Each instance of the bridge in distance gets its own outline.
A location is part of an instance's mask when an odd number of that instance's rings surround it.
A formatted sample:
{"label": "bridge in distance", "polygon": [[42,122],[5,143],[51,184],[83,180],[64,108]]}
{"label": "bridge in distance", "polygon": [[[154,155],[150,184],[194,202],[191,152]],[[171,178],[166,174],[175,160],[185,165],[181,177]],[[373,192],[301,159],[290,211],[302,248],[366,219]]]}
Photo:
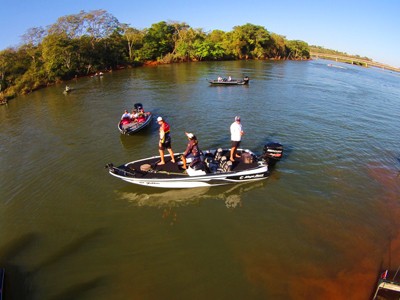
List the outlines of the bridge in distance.
{"label": "bridge in distance", "polygon": [[380,68],[397,72],[400,72],[400,68],[398,68],[388,65],[376,62],[369,60],[365,60],[365,59],[348,56],[344,56],[333,54],[329,54],[314,52],[310,52],[311,57],[314,58],[318,58],[332,60],[339,62],[343,62],[352,64],[356,64],[361,65],[367,67],[373,67]]}

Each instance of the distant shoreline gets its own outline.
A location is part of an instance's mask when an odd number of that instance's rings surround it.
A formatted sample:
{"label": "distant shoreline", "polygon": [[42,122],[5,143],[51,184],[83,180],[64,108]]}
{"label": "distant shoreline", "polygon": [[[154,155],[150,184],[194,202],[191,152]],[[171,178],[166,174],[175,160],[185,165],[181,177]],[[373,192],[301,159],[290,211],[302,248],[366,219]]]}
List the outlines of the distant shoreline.
{"label": "distant shoreline", "polygon": [[[351,56],[322,53],[312,51],[314,52],[310,52],[310,59],[317,58],[325,59],[327,60],[345,63],[366,67],[375,67],[392,71],[400,73],[400,68],[396,68],[385,64],[377,63],[371,60],[362,59]],[[158,61],[148,61],[138,65],[134,66],[128,65],[122,66],[113,70],[105,70],[105,74],[109,72],[132,68],[141,67],[155,67],[159,65],[168,64],[176,64],[174,63],[165,63]],[[7,104],[8,100],[16,98],[18,96],[10,97],[2,97],[0,92],[0,105]],[[94,74],[89,74],[85,76],[78,76],[68,81],[76,80],[80,78],[93,77],[97,76]],[[47,87],[56,85],[66,81],[50,84],[46,86],[39,87],[31,92],[33,92]],[[269,59],[272,60],[279,61],[276,59]],[[286,59],[278,59],[282,61]],[[189,63],[187,62],[179,62],[182,63]],[[190,62],[195,62],[194,60]]]}

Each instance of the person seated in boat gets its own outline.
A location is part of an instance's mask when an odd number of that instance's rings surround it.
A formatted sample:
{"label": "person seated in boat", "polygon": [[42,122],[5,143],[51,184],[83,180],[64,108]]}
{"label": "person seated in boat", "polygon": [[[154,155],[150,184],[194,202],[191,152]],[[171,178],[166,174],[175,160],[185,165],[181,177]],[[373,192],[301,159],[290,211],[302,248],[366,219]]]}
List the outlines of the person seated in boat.
{"label": "person seated in boat", "polygon": [[217,80],[218,80],[218,82],[224,81],[223,80],[221,76],[220,75]]}
{"label": "person seated in boat", "polygon": [[132,116],[131,115],[128,111],[129,110],[125,110],[122,116],[121,115],[121,120],[126,119],[128,119]]}
{"label": "person seated in boat", "polygon": [[121,123],[123,124],[127,124],[131,122],[131,114],[127,111],[129,110],[125,110],[122,116],[121,117]]}
{"label": "person seated in boat", "polygon": [[228,78],[228,81],[231,81],[232,79],[230,75]]}
{"label": "person seated in boat", "polygon": [[130,116],[130,119],[132,123],[137,122],[137,118],[138,116],[137,111],[136,109],[132,109]]}
{"label": "person seated in boat", "polygon": [[185,132],[186,135],[189,141],[187,145],[187,147],[184,153],[182,154],[181,159],[183,163],[183,169],[187,169],[187,158],[191,158],[192,160],[190,164],[191,167],[200,162],[201,160],[201,151],[199,148],[198,141],[196,137],[193,133],[189,133]]}
{"label": "person seated in boat", "polygon": [[146,117],[147,113],[145,113],[143,108],[140,108],[137,113],[137,122],[142,123],[146,121]]}

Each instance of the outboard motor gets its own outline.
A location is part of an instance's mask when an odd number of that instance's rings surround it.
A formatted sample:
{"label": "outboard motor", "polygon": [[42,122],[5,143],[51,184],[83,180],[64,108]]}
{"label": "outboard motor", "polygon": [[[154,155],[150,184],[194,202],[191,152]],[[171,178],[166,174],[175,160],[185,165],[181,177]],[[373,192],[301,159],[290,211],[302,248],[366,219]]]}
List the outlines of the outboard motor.
{"label": "outboard motor", "polygon": [[272,166],[278,161],[282,158],[283,152],[283,147],[281,144],[272,142],[267,144],[264,147],[262,159],[266,161],[270,166]]}
{"label": "outboard motor", "polygon": [[134,103],[134,108],[138,111],[141,109],[143,109],[143,105],[140,103],[136,103],[135,105]]}
{"label": "outboard motor", "polygon": [[246,84],[250,83],[249,82],[249,77],[247,76],[246,75],[243,79],[243,80],[245,83]]}

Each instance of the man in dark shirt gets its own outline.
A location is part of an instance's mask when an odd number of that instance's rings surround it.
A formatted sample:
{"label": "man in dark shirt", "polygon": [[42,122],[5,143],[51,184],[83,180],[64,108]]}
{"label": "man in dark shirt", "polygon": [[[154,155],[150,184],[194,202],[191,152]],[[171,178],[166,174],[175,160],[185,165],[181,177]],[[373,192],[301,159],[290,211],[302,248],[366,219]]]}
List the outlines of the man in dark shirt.
{"label": "man in dark shirt", "polygon": [[192,158],[192,161],[190,165],[191,166],[195,165],[196,163],[200,161],[200,150],[198,145],[198,141],[196,137],[193,133],[189,133],[185,132],[185,133],[189,140],[189,142],[186,149],[181,158],[183,163],[183,169],[187,169],[187,159],[188,157]]}

